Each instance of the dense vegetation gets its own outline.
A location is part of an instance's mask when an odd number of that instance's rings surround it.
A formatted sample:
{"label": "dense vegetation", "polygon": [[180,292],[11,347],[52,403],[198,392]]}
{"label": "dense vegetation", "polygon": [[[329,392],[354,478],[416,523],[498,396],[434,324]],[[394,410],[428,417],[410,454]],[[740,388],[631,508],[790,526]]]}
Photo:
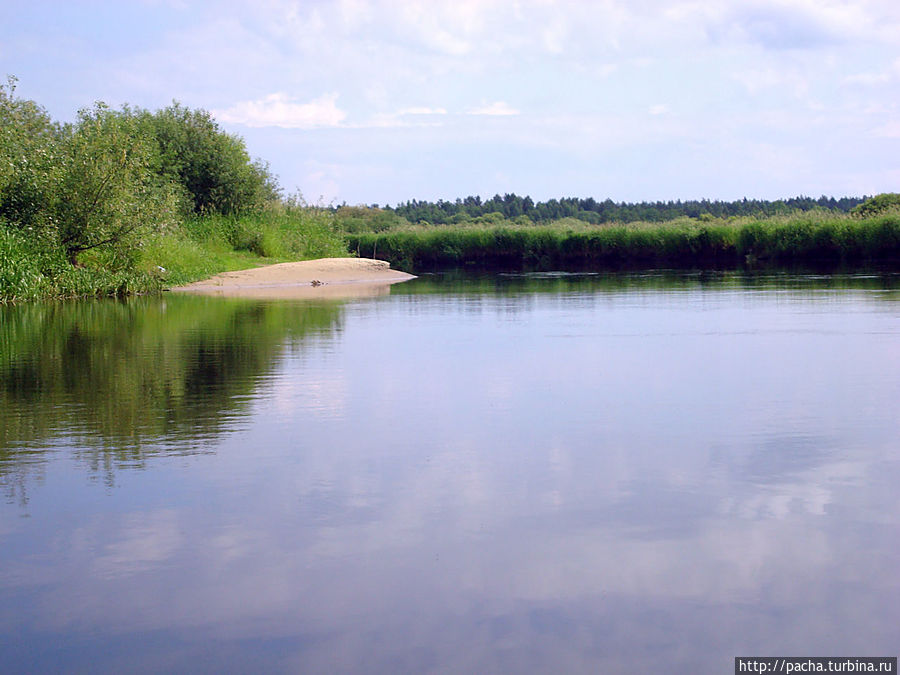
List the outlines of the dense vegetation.
{"label": "dense vegetation", "polygon": [[[865,199],[799,198],[784,201],[688,202],[613,205],[620,217],[609,222],[594,222],[596,212],[546,220],[541,209],[575,208],[602,204],[593,200],[553,200],[536,206],[531,199],[508,195],[483,202],[474,196],[454,202],[411,202],[394,208],[343,206],[337,209],[338,223],[347,236],[349,249],[358,255],[383,258],[400,268],[415,271],[470,265],[485,269],[598,269],[624,267],[728,267],[768,265],[863,266],[894,266],[900,262],[900,194],[888,193]],[[436,222],[457,207],[461,209],[445,225]],[[656,219],[681,211],[686,214],[666,220]],[[646,217],[635,222],[629,219],[640,212]],[[531,215],[514,215],[526,207]],[[415,219],[427,214],[433,221]],[[497,208],[476,216],[469,214]]]}
{"label": "dense vegetation", "polygon": [[57,124],[38,103],[16,97],[14,77],[0,87],[0,300],[61,296],[124,294],[153,290],[209,275],[224,269],[258,264],[259,256],[292,259],[344,253],[346,249],[334,226],[334,213],[325,209],[309,209],[298,198],[283,199],[277,183],[265,164],[251,159],[241,138],[224,132],[205,110],[190,110],[177,103],[155,112],[127,107],[115,111],[100,102],[80,111],[74,124]]}
{"label": "dense vegetation", "polygon": [[357,224],[348,236],[350,249],[361,256],[382,258],[403,269],[414,271],[467,265],[487,269],[599,269],[623,267],[729,267],[767,265],[896,265],[900,259],[900,210],[889,208],[872,214],[848,215],[818,211],[766,218],[681,218],[670,222],[590,225],[576,219],[564,219],[544,225],[524,225],[504,219],[457,226],[401,226],[365,231]]}
{"label": "dense vegetation", "polygon": [[802,196],[784,200],[771,201],[743,199],[731,202],[703,200],[627,203],[617,203],[609,199],[598,201],[593,198],[574,198],[552,199],[545,202],[534,202],[529,196],[523,197],[514,194],[496,195],[484,202],[478,195],[452,201],[408,201],[392,209],[385,207],[411,223],[462,224],[492,214],[499,214],[506,219],[537,223],[543,223],[564,218],[573,218],[592,224],[642,222],[667,222],[683,217],[698,218],[705,216],[721,218],[744,216],[768,217],[821,209],[846,213],[862,202],[864,198],[836,198],[823,196],[817,199]]}
{"label": "dense vegetation", "polygon": [[207,111],[189,109],[177,103],[155,112],[126,106],[116,111],[99,102],[80,111],[74,124],[56,123],[38,103],[16,97],[14,77],[0,87],[0,301],[93,295],[122,295],[152,291],[234,269],[271,262],[348,254],[385,258],[402,269],[416,271],[437,267],[473,265],[489,268],[576,268],[637,265],[733,266],[759,263],[895,264],[900,258],[900,194],[885,194],[867,199],[797,198],[772,202],[758,200],[662,202],[632,204],[571,198],[541,202],[511,194],[433,202],[410,201],[395,207],[309,207],[298,197],[285,198],[266,164],[251,159],[241,138],[223,131]]}

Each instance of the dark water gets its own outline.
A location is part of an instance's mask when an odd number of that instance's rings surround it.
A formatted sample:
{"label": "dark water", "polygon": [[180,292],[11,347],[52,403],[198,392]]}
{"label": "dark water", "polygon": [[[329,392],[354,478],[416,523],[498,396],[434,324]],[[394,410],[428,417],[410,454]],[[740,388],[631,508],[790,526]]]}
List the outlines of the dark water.
{"label": "dark water", "polygon": [[897,655],[900,638],[900,296],[895,277],[756,277],[653,274],[629,276],[426,278],[395,287],[383,298],[336,303],[258,302],[189,297],[0,307],[0,668],[4,672],[554,672],[732,672],[734,655]]}

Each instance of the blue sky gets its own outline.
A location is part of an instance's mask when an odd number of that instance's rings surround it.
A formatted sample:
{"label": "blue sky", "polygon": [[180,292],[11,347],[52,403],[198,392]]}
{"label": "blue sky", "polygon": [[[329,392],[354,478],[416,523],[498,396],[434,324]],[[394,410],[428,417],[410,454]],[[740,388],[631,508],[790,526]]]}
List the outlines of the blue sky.
{"label": "blue sky", "polygon": [[437,199],[514,192],[540,200],[571,195],[625,201],[709,198],[722,199],[860,195],[900,190],[900,7],[898,0],[601,0],[586,2],[456,0],[195,2],[175,0],[59,2],[5,0],[0,10],[0,73],[18,76],[18,95],[37,100],[58,120],[68,120],[95,100],[155,109],[176,101],[211,111],[225,129],[243,136],[252,155],[268,161],[287,192],[300,190],[309,201],[392,204],[409,199]]}

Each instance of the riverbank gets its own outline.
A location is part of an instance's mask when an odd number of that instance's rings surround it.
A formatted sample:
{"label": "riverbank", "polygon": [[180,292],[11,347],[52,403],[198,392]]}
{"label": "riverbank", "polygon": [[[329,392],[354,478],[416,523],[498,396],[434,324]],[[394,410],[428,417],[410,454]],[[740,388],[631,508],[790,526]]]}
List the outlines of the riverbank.
{"label": "riverbank", "polygon": [[894,211],[872,216],[844,215],[817,213],[765,219],[707,220],[684,218],[669,222],[590,225],[569,218],[550,225],[518,226],[510,222],[492,226],[417,226],[380,232],[364,232],[347,234],[349,249],[362,257],[376,257],[390,262],[396,267],[413,272],[463,266],[499,270],[560,270],[670,267],[681,268],[740,268],[760,265],[791,266],[797,265],[859,267],[875,266],[900,267],[900,212]]}
{"label": "riverbank", "polygon": [[123,296],[155,293],[225,271],[282,262],[348,255],[344,239],[335,228],[334,209],[307,205],[300,194],[285,196],[264,161],[252,159],[240,137],[223,130],[205,109],[192,110],[177,103],[154,112],[126,105],[116,111],[101,102],[80,110],[74,123],[58,124],[37,102],[17,97],[15,77],[0,85],[0,303],[69,298]]}
{"label": "riverbank", "polygon": [[235,297],[270,298],[331,298],[368,297],[387,294],[390,285],[414,279],[413,275],[400,271],[390,269],[390,263],[380,260],[344,257],[282,263],[250,269],[222,273],[205,280],[172,288],[172,292]]}
{"label": "riverbank", "polygon": [[[808,268],[821,270],[900,269],[900,212],[896,209],[873,215],[810,213],[767,219],[749,218],[729,220],[684,218],[669,222],[592,225],[568,218],[548,225],[518,225],[510,221],[487,225],[404,226],[380,231],[351,231],[351,224],[329,209],[277,206],[246,217],[209,216],[186,219],[163,230],[148,233],[128,257],[103,248],[84,252],[72,266],[57,246],[41,246],[40,241],[11,228],[0,227],[0,302],[46,299],[155,293],[235,271],[326,258],[346,261],[348,253],[362,260],[377,259],[407,273],[462,268],[490,271],[537,270],[594,271],[649,268],[708,269]],[[307,275],[280,281],[249,281],[236,275],[241,284],[208,282],[206,293],[265,297],[345,297],[388,292],[382,281],[369,288],[340,289],[349,279],[328,276],[335,270],[308,271]]]}
{"label": "riverbank", "polygon": [[347,256],[347,248],[341,233],[336,230],[333,214],[324,209],[273,205],[258,213],[231,217],[216,215],[183,218],[147,234],[125,255],[116,249],[99,248],[83,252],[72,265],[60,247],[0,223],[0,303],[65,298],[120,296],[158,293],[166,289],[209,278],[220,273],[300,260]]}

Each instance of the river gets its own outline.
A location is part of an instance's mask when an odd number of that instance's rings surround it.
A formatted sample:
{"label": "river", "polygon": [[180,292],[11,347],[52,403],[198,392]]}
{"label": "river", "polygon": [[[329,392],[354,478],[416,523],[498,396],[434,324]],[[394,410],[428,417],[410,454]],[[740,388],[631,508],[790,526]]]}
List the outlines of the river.
{"label": "river", "polygon": [[0,306],[0,662],[4,673],[238,672],[505,673],[732,672],[734,656],[897,656],[900,617],[900,275],[678,274],[661,271],[638,274],[437,275],[394,286],[382,297],[339,301],[241,300],[180,296]]}

